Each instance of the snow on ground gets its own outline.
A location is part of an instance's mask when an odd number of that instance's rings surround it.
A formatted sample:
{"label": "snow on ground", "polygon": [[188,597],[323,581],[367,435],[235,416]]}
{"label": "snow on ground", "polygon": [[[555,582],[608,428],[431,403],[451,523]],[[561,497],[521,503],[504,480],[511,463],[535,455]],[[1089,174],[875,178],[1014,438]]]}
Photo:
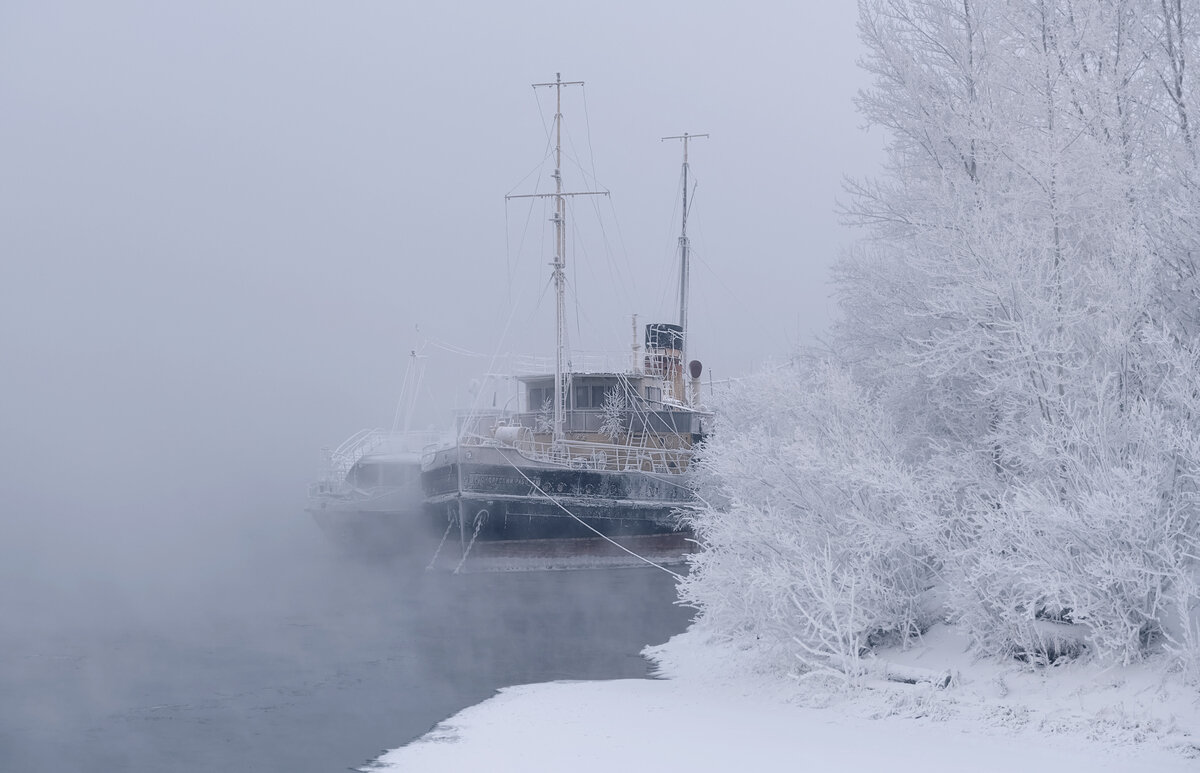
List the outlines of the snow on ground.
{"label": "snow on ground", "polygon": [[970,660],[961,641],[939,629],[920,648],[888,656],[889,661],[914,669],[951,670],[957,681],[948,690],[876,680],[855,691],[825,689],[815,680],[801,684],[756,671],[729,648],[703,641],[695,630],[647,653],[659,662],[666,679],[550,683],[507,688],[491,699],[451,717],[422,738],[379,759],[378,769],[411,771],[593,771],[872,770],[937,772],[1047,770],[1057,772],[1200,771],[1200,693],[1152,667],[1113,669],[1082,665],[1040,670]]}

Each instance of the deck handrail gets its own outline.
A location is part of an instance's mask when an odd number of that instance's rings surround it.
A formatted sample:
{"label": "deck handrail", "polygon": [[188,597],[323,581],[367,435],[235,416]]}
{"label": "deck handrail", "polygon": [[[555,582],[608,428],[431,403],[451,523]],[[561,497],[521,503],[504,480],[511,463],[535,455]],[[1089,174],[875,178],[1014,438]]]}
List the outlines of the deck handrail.
{"label": "deck handrail", "polygon": [[471,434],[462,436],[460,442],[464,445],[510,447],[531,460],[545,463],[558,464],[581,470],[637,470],[667,474],[683,472],[690,463],[693,453],[690,448],[665,448],[639,445],[631,443],[613,443],[577,440],[566,440],[558,442],[525,439],[511,444],[503,443],[490,436]]}

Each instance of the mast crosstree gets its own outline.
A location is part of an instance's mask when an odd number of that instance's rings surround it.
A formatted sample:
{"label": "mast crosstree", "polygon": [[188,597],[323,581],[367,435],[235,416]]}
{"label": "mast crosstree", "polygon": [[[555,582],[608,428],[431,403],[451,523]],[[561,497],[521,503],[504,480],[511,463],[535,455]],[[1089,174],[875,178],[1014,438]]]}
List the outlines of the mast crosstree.
{"label": "mast crosstree", "polygon": [[552,264],[556,298],[556,348],[554,394],[554,418],[553,439],[556,445],[565,439],[564,424],[565,419],[566,387],[564,380],[565,338],[565,272],[566,238],[565,224],[566,214],[565,202],[567,197],[594,195],[608,195],[608,191],[564,192],[562,180],[562,146],[561,142],[562,126],[561,93],[564,86],[584,85],[584,81],[561,81],[561,73],[557,73],[554,82],[532,84],[533,88],[548,87],[556,90],[555,137],[555,168],[552,176],[555,181],[555,192],[543,194],[523,194],[506,196],[506,199],[521,198],[555,198],[555,211],[551,220],[555,226],[555,255]]}

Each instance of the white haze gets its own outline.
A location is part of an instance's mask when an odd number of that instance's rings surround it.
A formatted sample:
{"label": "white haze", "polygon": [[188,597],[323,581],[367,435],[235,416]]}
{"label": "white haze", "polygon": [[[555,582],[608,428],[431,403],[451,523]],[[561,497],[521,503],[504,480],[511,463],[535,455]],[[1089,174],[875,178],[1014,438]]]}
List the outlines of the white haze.
{"label": "white haze", "polygon": [[[26,612],[58,615],[113,602],[151,616],[178,598],[221,594],[218,578],[320,548],[315,529],[302,513],[305,485],[320,461],[319,449],[362,427],[389,424],[409,350],[425,336],[482,352],[548,350],[552,306],[542,294],[548,278],[541,212],[534,212],[527,250],[514,250],[526,209],[503,203],[544,153],[548,92],[538,102],[529,84],[555,77],[587,80],[586,106],[578,92],[565,92],[570,137],[613,197],[601,207],[622,281],[615,281],[599,243],[572,255],[583,340],[626,346],[630,316],[671,321],[680,147],[658,138],[686,131],[713,135],[692,147],[698,190],[694,211],[693,350],[717,378],[737,375],[813,336],[831,317],[826,272],[846,239],[833,212],[842,176],[873,168],[880,141],[859,130],[851,99],[859,85],[853,4],[610,3],[586,8],[527,2],[491,4],[216,2],[185,4],[150,2],[8,2],[0,8],[0,363],[0,502],[0,578],[10,590],[34,582],[69,607],[43,606],[26,594]],[[431,351],[424,423],[441,422],[481,362],[454,363]],[[511,331],[498,335],[514,305]]]}

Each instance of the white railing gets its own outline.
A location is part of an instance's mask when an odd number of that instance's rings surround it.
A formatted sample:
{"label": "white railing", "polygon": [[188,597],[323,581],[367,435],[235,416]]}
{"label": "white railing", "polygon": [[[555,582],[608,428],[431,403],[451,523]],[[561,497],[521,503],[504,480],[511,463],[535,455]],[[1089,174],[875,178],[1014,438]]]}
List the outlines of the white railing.
{"label": "white railing", "polygon": [[363,429],[353,435],[335,449],[322,449],[325,455],[324,464],[316,481],[309,485],[309,497],[335,493],[343,489],[348,474],[354,463],[382,441],[383,429]]}
{"label": "white railing", "polygon": [[309,497],[337,493],[345,489],[347,477],[353,467],[361,458],[391,441],[395,443],[398,451],[407,451],[416,452],[435,438],[437,433],[419,432],[393,432],[377,428],[360,430],[333,450],[325,449],[325,463],[317,481],[309,485]]}
{"label": "white railing", "polygon": [[692,457],[692,450],[685,448],[663,448],[626,444],[572,440],[564,440],[557,443],[532,439],[531,435],[525,435],[515,442],[508,443],[486,436],[471,434],[462,437],[462,445],[511,447],[531,460],[583,470],[638,471],[672,474],[685,471]]}

